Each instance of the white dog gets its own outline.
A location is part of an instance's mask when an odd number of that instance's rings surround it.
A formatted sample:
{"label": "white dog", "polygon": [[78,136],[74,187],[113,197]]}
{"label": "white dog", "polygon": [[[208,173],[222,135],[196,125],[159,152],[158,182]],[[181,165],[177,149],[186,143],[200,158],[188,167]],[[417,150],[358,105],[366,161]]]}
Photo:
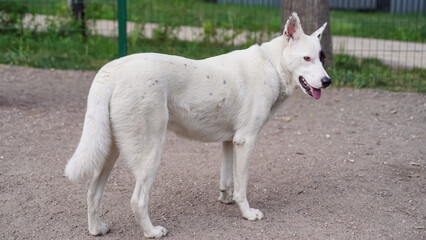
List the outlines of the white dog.
{"label": "white dog", "polygon": [[261,45],[255,45],[249,48],[202,60],[194,60],[176,56],[150,53],[135,54],[115,60],[105,65],[97,74],[90,89],[83,131],[78,147],[66,166],[65,175],[73,181],[88,177],[92,178],[88,192],[88,220],[90,233],[94,235],[105,234],[108,230],[107,225],[101,222],[99,214],[99,205],[106,182],[120,152],[126,159],[136,178],[136,185],[131,200],[131,206],[137,221],[142,227],[145,237],[158,238],[167,235],[167,230],[160,226],[153,226],[148,215],[148,206],[149,192],[159,165],[166,137],[166,130],[171,129],[181,136],[207,142],[222,141],[224,157],[221,163],[220,188],[219,200],[224,203],[236,202],[240,209],[243,217],[249,220],[258,220],[263,218],[262,212],[249,206],[246,196],[248,173],[250,158],[258,133],[268,119],[299,84],[305,93],[316,99],[320,98],[322,88],[329,86],[331,81],[323,66],[324,58],[319,41],[326,24],[309,36],[304,34],[297,14],[293,13],[287,21],[283,35]]}

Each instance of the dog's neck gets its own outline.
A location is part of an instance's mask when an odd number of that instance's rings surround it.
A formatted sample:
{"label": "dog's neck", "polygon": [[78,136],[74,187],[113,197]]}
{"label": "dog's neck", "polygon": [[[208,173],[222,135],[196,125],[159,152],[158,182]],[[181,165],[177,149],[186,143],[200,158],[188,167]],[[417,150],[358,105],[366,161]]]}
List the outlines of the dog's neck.
{"label": "dog's neck", "polygon": [[292,94],[294,90],[297,85],[294,81],[291,72],[287,69],[283,63],[283,51],[287,44],[284,37],[280,36],[270,41],[260,45],[260,49],[263,53],[263,54],[268,60],[275,69],[279,78],[280,86],[280,98],[284,98]]}

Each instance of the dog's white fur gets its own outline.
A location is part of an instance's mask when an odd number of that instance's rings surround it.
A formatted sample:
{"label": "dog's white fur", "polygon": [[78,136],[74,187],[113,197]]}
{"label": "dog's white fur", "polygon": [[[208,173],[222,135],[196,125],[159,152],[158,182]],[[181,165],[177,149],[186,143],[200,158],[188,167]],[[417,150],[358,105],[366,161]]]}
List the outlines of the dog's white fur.
{"label": "dog's white fur", "polygon": [[[321,79],[327,75],[319,59],[319,53],[321,48],[319,39],[325,25],[309,36],[304,34],[297,14],[293,13],[287,22],[283,35],[261,45],[255,45],[250,48],[202,60],[194,60],[176,56],[150,53],[136,54],[115,60],[105,65],[97,74],[90,89],[82,137],[74,154],[66,166],[65,173],[71,180],[78,180],[87,177],[92,177],[88,192],[88,212],[89,232],[94,235],[105,234],[109,229],[99,218],[99,205],[106,182],[119,153],[126,159],[136,178],[136,185],[131,200],[131,206],[137,220],[142,227],[145,236],[158,238],[167,235],[166,229],[160,226],[153,226],[148,215],[148,205],[149,191],[159,166],[167,129],[171,129],[181,136],[208,142],[222,141],[224,157],[221,163],[220,190],[219,200],[224,203],[236,202],[241,210],[243,217],[249,220],[263,219],[263,212],[249,206],[246,196],[247,180],[250,157],[258,134],[264,124],[299,83],[299,77],[303,76],[311,87],[322,88]],[[312,61],[303,60],[308,55]]]}

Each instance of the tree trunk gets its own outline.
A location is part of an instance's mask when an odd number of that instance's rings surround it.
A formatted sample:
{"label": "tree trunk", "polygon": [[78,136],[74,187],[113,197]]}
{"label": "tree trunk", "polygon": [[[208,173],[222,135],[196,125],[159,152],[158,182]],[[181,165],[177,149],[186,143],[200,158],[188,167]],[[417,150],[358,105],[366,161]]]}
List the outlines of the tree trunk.
{"label": "tree trunk", "polygon": [[309,35],[315,31],[320,27],[326,22],[328,22],[327,26],[323,33],[322,37],[321,42],[322,47],[326,55],[326,66],[328,67],[333,65],[332,44],[331,33],[330,28],[329,5],[329,0],[281,0],[281,18],[282,20],[281,25],[283,30],[285,24],[288,17],[293,12],[297,13],[301,21],[302,27],[305,33],[305,34]]}
{"label": "tree trunk", "polygon": [[73,14],[74,17],[76,21],[80,21],[80,30],[84,38],[88,37],[87,36],[87,33],[85,17],[85,5],[84,0],[71,0],[71,6]]}

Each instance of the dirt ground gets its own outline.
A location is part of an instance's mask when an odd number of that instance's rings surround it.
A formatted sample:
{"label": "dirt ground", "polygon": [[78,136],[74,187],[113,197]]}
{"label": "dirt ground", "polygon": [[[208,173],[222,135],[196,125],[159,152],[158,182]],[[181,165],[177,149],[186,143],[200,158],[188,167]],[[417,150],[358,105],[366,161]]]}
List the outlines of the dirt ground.
{"label": "dirt ground", "polygon": [[[297,90],[263,129],[254,154],[249,177],[248,196],[251,206],[262,210],[266,218],[260,221],[250,222],[243,219],[236,205],[224,205],[217,201],[219,194],[219,161],[221,154],[221,143],[201,143],[183,139],[170,132],[160,170],[151,194],[150,205],[151,221],[169,229],[168,239],[426,239],[426,95],[411,93],[393,93],[377,90],[329,89],[324,91],[320,100],[316,101]],[[96,72],[47,70],[0,65],[0,239],[143,239],[143,234],[133,217],[130,207],[130,199],[135,181],[123,159],[119,159],[108,182],[101,209],[103,219],[110,227],[109,235],[97,237],[90,236],[87,229],[86,196],[88,182],[71,183],[63,175],[63,169],[78,142],[81,132],[88,90]]]}

